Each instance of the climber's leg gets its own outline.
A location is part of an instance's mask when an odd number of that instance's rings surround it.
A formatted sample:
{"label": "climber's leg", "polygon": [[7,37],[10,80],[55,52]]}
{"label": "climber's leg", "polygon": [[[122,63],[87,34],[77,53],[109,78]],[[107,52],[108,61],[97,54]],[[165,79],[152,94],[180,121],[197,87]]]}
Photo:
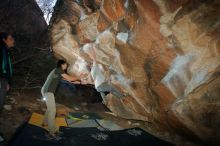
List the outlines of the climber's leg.
{"label": "climber's leg", "polygon": [[50,134],[55,134],[55,133],[57,129],[55,123],[56,113],[56,109],[55,98],[53,93],[47,92],[49,93],[44,94],[46,95],[46,102],[47,110],[45,114],[45,117],[44,122],[47,122],[48,126],[48,131],[49,129]]}

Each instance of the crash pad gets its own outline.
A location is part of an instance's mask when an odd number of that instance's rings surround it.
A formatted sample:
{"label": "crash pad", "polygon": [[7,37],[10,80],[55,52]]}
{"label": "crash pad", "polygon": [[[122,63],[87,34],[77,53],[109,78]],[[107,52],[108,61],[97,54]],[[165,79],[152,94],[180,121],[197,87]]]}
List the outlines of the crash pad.
{"label": "crash pad", "polygon": [[48,137],[48,133],[45,129],[38,126],[33,125],[29,124],[27,124],[21,129],[20,129],[14,137],[9,146],[115,146],[137,146],[174,146],[174,145],[170,143],[160,139],[150,134],[139,128],[135,128],[116,131],[100,131],[99,129],[95,128],[76,128],[64,127],[60,127],[60,132],[57,137],[57,138],[52,139]]}
{"label": "crash pad", "polygon": [[[33,113],[28,123],[32,125],[33,125],[47,129],[47,126],[43,127],[45,126],[42,126],[43,121],[44,117],[44,115],[36,113]],[[67,124],[65,118],[66,117],[57,117],[56,120],[56,126],[58,127],[63,126],[67,126]]]}
{"label": "crash pad", "polygon": [[69,114],[66,119],[66,120],[68,127],[81,128],[98,128],[100,130],[106,130],[111,131],[116,130],[120,130],[124,129],[112,121],[103,119],[98,115],[96,113],[82,112],[80,113],[76,112],[72,113],[74,112],[70,113]]}
{"label": "crash pad", "polygon": [[95,113],[87,112],[73,112],[68,114],[70,115],[67,117],[70,117],[72,119],[76,118],[77,119],[88,119],[86,120],[91,119],[102,119],[100,116]]}
{"label": "crash pad", "polygon": [[116,130],[121,130],[124,129],[112,121],[108,120],[100,119],[88,119],[90,120],[79,119],[73,120],[75,119],[66,119],[66,120],[68,127],[81,128],[93,128],[91,127],[98,128],[100,130],[107,130],[111,131]]}

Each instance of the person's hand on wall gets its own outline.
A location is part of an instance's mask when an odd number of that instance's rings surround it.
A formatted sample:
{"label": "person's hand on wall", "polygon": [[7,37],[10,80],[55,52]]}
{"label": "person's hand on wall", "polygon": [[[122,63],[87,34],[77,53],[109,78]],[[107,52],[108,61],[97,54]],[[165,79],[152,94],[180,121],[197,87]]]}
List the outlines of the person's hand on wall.
{"label": "person's hand on wall", "polygon": [[81,84],[81,81],[74,81],[70,83],[77,84]]}

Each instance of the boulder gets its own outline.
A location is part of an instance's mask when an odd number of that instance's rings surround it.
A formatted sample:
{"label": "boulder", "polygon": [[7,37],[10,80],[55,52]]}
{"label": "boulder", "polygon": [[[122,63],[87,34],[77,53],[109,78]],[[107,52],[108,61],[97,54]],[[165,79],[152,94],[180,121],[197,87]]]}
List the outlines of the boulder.
{"label": "boulder", "polygon": [[[183,136],[196,139],[207,144],[219,144],[218,136],[219,138],[220,109],[219,104],[220,98],[219,70],[220,72],[220,42],[219,38],[220,32],[219,17],[220,11],[218,7],[220,4],[219,0],[203,1],[195,0],[191,1],[187,0],[170,1],[160,0],[148,0],[144,1],[130,0],[114,0],[110,1],[104,0],[100,3],[101,7],[97,7],[88,13],[85,6],[80,8],[84,13],[79,13],[79,18],[86,14],[86,19],[81,19],[73,25],[61,15],[59,13],[63,8],[60,2],[67,3],[72,0],[58,0],[51,24],[51,31],[50,35],[54,52],[58,57],[66,60],[70,65],[68,70],[70,74],[74,74],[79,76],[80,73],[86,73],[88,77],[87,82],[94,84],[98,91],[103,92],[104,90],[111,93],[107,95],[102,94],[104,102],[108,108],[118,116],[129,119],[134,119],[152,122],[161,129],[165,129],[170,132],[174,131]],[[75,8],[67,7],[73,11]]]}
{"label": "boulder", "polygon": [[1,23],[0,26],[0,31],[4,31],[12,33],[16,38],[17,45],[24,46],[26,46],[38,41],[45,33],[47,29],[47,24],[44,18],[44,15],[35,0],[26,0],[14,1],[2,0],[0,3],[0,14],[1,14],[0,19]]}

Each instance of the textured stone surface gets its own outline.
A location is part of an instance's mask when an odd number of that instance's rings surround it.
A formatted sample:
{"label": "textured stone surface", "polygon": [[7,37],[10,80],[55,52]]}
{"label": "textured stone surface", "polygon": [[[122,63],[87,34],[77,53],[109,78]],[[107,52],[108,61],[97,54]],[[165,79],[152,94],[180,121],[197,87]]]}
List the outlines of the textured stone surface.
{"label": "textured stone surface", "polygon": [[43,14],[41,10],[35,1],[36,0],[23,0],[17,1],[5,0],[1,0],[0,5],[0,15],[1,13],[0,19],[1,23],[0,24],[0,31],[6,31],[11,33],[16,36],[16,41],[23,46],[28,45],[39,40],[40,37],[42,37],[42,34],[46,32],[47,28],[47,25],[45,20],[44,19]]}
{"label": "textured stone surface", "polygon": [[219,17],[220,11],[219,7],[220,3],[218,0],[205,0],[201,1],[197,0],[176,0],[172,1],[168,0],[106,0],[98,1],[94,0],[87,4],[82,1],[66,0],[58,0],[51,25],[51,42],[55,53],[57,57],[66,59],[70,65],[69,72],[76,75],[84,72],[88,75],[82,79],[86,83],[90,83],[94,84],[98,91],[108,91],[111,93],[102,97],[107,107],[119,116],[129,119],[134,119],[147,121],[155,123],[161,128],[172,129],[178,133],[210,144],[218,144],[220,120],[220,82],[219,78],[220,64],[220,44],[219,35],[220,21]]}
{"label": "textured stone surface", "polygon": [[33,0],[0,0],[0,33],[2,31],[11,33],[15,37],[16,47],[13,49],[11,49],[12,59],[14,66],[14,77],[12,83],[12,88],[27,88],[35,86],[41,85],[51,69],[53,62],[50,56],[48,56],[49,46],[50,46],[48,38],[47,31],[48,25],[44,19],[43,14],[37,3]]}

